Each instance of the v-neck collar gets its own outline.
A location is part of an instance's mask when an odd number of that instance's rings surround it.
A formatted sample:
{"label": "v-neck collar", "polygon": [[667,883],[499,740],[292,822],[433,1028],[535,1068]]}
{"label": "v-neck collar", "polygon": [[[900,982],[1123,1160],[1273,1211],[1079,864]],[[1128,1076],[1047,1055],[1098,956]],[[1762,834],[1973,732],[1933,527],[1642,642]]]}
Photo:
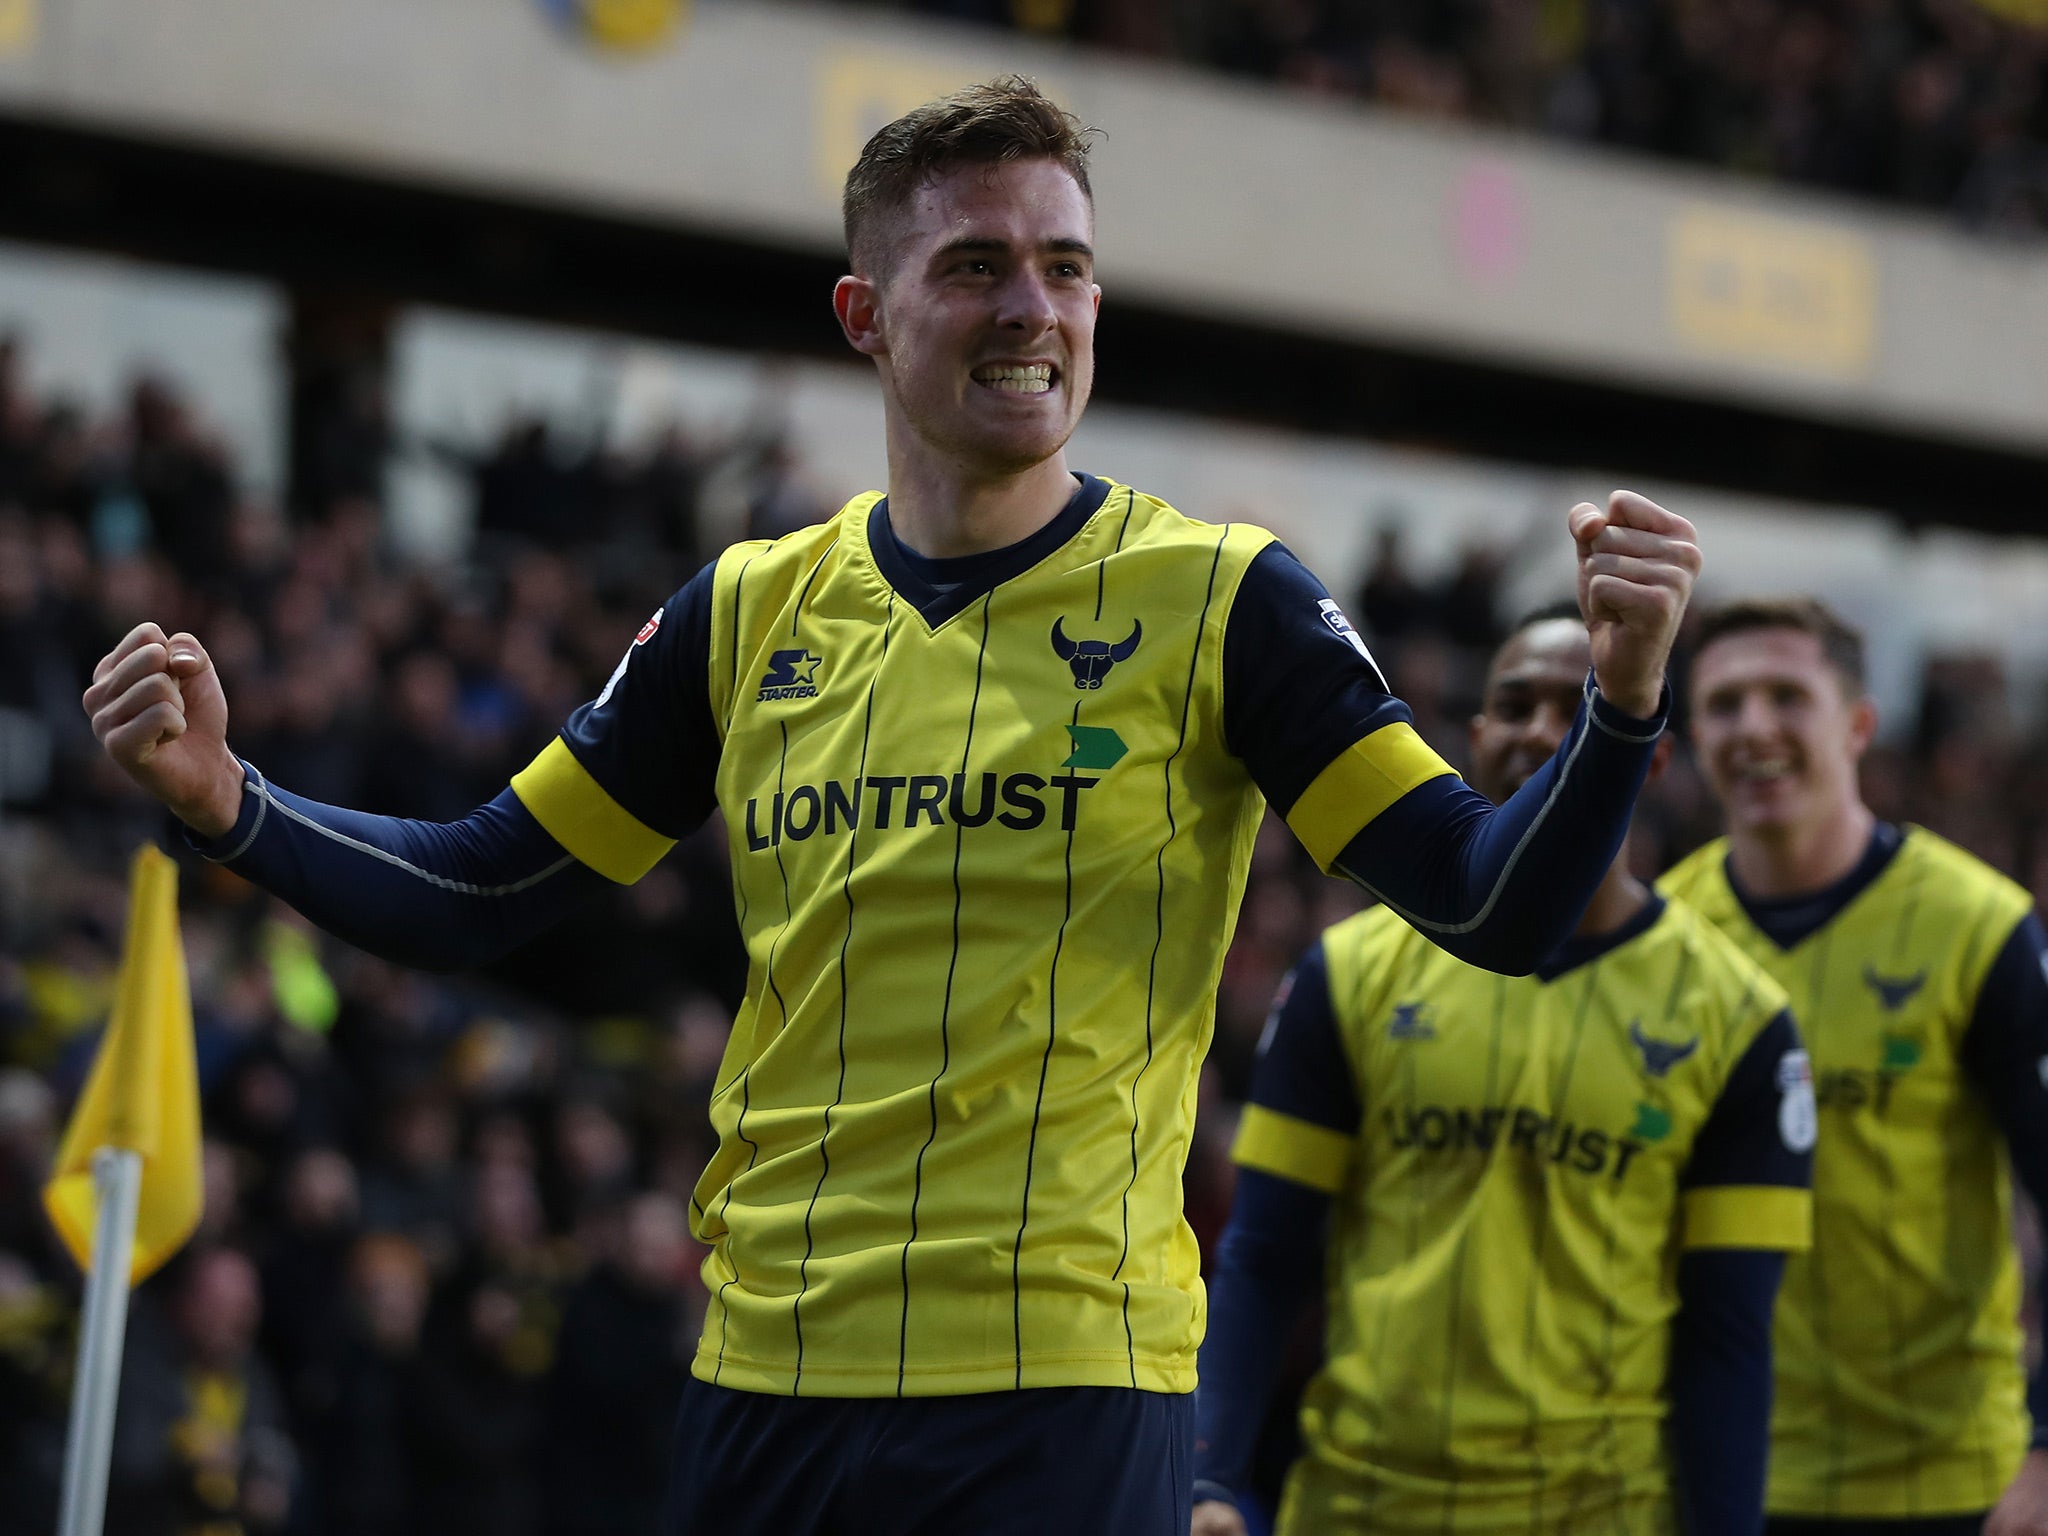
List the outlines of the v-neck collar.
{"label": "v-neck collar", "polygon": [[1053,519],[1026,538],[1002,548],[959,557],[939,558],[920,555],[899,541],[889,520],[887,496],[876,502],[868,514],[866,538],[877,569],[897,594],[919,612],[929,626],[936,629],[1004,582],[1024,572],[1071,539],[1102,506],[1112,488],[1107,481],[1081,473],[1075,494]]}
{"label": "v-neck collar", "polygon": [[1859,862],[1844,876],[1821,890],[1779,898],[1757,898],[1745,892],[1737,880],[1731,863],[1724,857],[1724,876],[1739,906],[1754,926],[1782,951],[1790,951],[1841,913],[1884,873],[1903,845],[1904,833],[1897,825],[1878,820]]}
{"label": "v-neck collar", "polygon": [[1663,914],[1667,905],[1663,898],[1653,893],[1640,909],[1619,926],[1600,934],[1583,936],[1574,935],[1563,942],[1538,966],[1535,974],[1546,985],[1573,971],[1602,957],[1649,930]]}

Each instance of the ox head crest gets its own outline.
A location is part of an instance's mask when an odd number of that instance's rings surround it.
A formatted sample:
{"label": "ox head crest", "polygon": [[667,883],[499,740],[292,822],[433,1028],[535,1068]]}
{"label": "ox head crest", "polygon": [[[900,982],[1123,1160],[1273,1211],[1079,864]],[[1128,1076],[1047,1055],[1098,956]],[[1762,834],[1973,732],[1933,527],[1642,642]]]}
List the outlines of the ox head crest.
{"label": "ox head crest", "polygon": [[1143,626],[1135,619],[1129,637],[1115,644],[1100,640],[1072,640],[1063,631],[1063,619],[1056,619],[1049,640],[1055,655],[1070,665],[1078,689],[1091,690],[1100,688],[1105,677],[1114,665],[1128,659],[1139,646]]}

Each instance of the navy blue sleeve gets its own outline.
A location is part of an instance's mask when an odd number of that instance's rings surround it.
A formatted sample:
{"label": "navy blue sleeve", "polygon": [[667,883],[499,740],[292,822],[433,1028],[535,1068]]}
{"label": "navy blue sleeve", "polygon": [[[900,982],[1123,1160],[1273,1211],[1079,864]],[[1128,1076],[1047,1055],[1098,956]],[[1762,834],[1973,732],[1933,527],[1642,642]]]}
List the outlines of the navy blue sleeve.
{"label": "navy blue sleeve", "polygon": [[[1335,868],[1370,891],[1438,945],[1471,964],[1509,974],[1528,974],[1571,933],[1621,846],[1670,704],[1668,687],[1656,718],[1645,721],[1625,715],[1599,696],[1589,676],[1584,704],[1556,755],[1498,808],[1448,771],[1411,789],[1357,832],[1335,860]],[[1224,646],[1225,734],[1268,800],[1283,816],[1336,758],[1362,737],[1412,717],[1390,693],[1365,647],[1320,584],[1283,546],[1263,550],[1248,568],[1231,612]]]}
{"label": "navy blue sleeve", "polygon": [[[510,788],[460,821],[443,824],[374,816],[305,799],[268,783],[254,766],[245,763],[244,802],[236,826],[218,841],[189,837],[196,850],[282,898],[323,929],[382,958],[434,971],[472,968],[502,955],[608,886],[606,879],[561,848]],[[594,780],[646,825],[679,838],[701,821],[713,803],[718,741],[707,700],[711,568],[706,568],[645,625],[596,702],[576,711],[563,733],[565,744]]]}
{"label": "navy blue sleeve", "polygon": [[[1211,1277],[1209,1330],[1199,1356],[1195,1499],[1236,1499],[1245,1492],[1248,1467],[1296,1318],[1320,1280],[1331,1196],[1312,1155],[1289,1145],[1284,1135],[1261,1150],[1266,1167],[1244,1165],[1245,1139],[1240,1139],[1236,1190]],[[1260,1045],[1248,1115],[1266,1110],[1349,1136],[1359,1128],[1360,1107],[1329,996],[1324,947],[1315,944],[1282,984]]]}
{"label": "navy blue sleeve", "polygon": [[1589,678],[1584,702],[1558,752],[1497,808],[1454,776],[1437,778],[1415,788],[1361,830],[1340,855],[1336,866],[1443,949],[1472,965],[1504,974],[1529,974],[1574,932],[1588,902],[1619,853],[1669,705],[1668,687],[1657,719],[1645,722],[1623,715],[1598,695]]}
{"label": "navy blue sleeve", "polygon": [[1247,1168],[1239,1169],[1231,1214],[1220,1243],[1211,1281],[1209,1327],[1199,1355],[1195,1464],[1195,1500],[1223,1499],[1233,1503],[1246,1492],[1248,1467],[1294,1322],[1321,1277],[1330,1196],[1305,1185]]}
{"label": "navy blue sleeve", "polygon": [[[2048,1219],[2048,939],[2038,914],[2030,914],[2015,927],[1987,975],[1961,1045],[1961,1060],[1987,1101],[2006,1138],[2013,1169],[2044,1219]],[[2033,1447],[2048,1448],[2048,1357],[2044,1357],[2029,1382],[2028,1403],[2033,1419]]]}
{"label": "navy blue sleeve", "polygon": [[698,827],[715,808],[720,742],[709,699],[709,663],[714,563],[703,568],[644,626],[595,701],[574,711],[560,737],[579,763],[618,804],[651,829],[678,840]]}
{"label": "navy blue sleeve", "polygon": [[1678,1276],[1680,1303],[1674,1326],[1669,1386],[1676,1493],[1688,1536],[1755,1536],[1762,1528],[1772,1389],[1772,1314],[1785,1260],[1782,1252],[1727,1248],[1690,1251],[1681,1257]]}
{"label": "navy blue sleeve", "polygon": [[195,849],[286,901],[318,926],[357,947],[391,961],[430,970],[466,970],[496,959],[608,886],[606,879],[573,859],[535,820],[509,788],[459,822],[442,824],[376,816],[314,802],[271,786],[246,762],[243,807],[235,829],[215,843],[188,836]]}
{"label": "navy blue sleeve", "polygon": [[1350,745],[1387,724],[1412,722],[1411,712],[1392,693],[1363,641],[1320,582],[1284,545],[1274,542],[1259,553],[1246,570],[1228,618],[1223,649],[1225,744],[1240,758],[1270,804],[1283,816],[1323,769]]}
{"label": "navy blue sleeve", "polygon": [[1779,1186],[1803,1190],[1811,1188],[1816,1122],[1809,1061],[1790,1011],[1781,1010],[1759,1031],[1723,1085],[1713,1107],[1695,1139],[1679,1184],[1687,1191],[1716,1187]]}
{"label": "navy blue sleeve", "polygon": [[1326,954],[1322,940],[1312,944],[1281,983],[1258,1048],[1249,1102],[1349,1136],[1358,1130],[1361,1114],[1353,1074],[1330,998]]}

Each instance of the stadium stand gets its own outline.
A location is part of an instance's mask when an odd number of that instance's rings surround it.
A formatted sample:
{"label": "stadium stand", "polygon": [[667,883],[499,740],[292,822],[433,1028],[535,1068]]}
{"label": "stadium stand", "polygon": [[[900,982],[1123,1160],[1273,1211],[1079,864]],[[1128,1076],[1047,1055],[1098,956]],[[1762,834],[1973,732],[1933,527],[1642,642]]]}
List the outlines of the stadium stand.
{"label": "stadium stand", "polygon": [[1472,120],[1915,205],[1954,210],[1967,224],[2006,236],[2048,231],[2048,35],[1965,0],[1885,0],[1878,5],[1802,0],[1716,6],[1687,0],[1574,0],[1545,4],[1429,4],[1403,0],[897,0],[891,7],[1190,62],[1325,95],[1359,97],[1429,118]]}

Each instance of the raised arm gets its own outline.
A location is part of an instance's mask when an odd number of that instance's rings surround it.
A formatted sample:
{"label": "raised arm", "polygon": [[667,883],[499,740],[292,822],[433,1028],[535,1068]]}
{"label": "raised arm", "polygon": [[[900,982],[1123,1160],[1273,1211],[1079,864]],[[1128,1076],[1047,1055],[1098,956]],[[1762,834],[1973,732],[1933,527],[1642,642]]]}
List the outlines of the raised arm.
{"label": "raised arm", "polygon": [[472,967],[507,952],[613,882],[630,882],[709,812],[717,750],[703,680],[710,607],[708,570],[677,594],[641,632],[598,700],[578,710],[555,742],[499,796],[456,823],[438,824],[375,816],[306,800],[269,783],[227,747],[227,701],[212,662],[195,636],[140,624],[100,663],[83,703],[109,756],[186,824],[194,848],[284,899],[317,924],[358,947],[402,963],[440,971]]}
{"label": "raised arm", "polygon": [[1413,729],[1412,719],[1315,578],[1276,545],[1252,562],[1232,611],[1224,645],[1226,735],[1268,798],[1323,867],[1363,884],[1439,945],[1467,961],[1498,972],[1526,973],[1571,932],[1619,848],[1666,714],[1664,666],[1700,561],[1689,524],[1640,497],[1617,491],[1605,513],[1585,503],[1572,510],[1571,529],[1579,551],[1579,588],[1596,662],[1583,709],[1555,758],[1498,808],[1466,786]]}

